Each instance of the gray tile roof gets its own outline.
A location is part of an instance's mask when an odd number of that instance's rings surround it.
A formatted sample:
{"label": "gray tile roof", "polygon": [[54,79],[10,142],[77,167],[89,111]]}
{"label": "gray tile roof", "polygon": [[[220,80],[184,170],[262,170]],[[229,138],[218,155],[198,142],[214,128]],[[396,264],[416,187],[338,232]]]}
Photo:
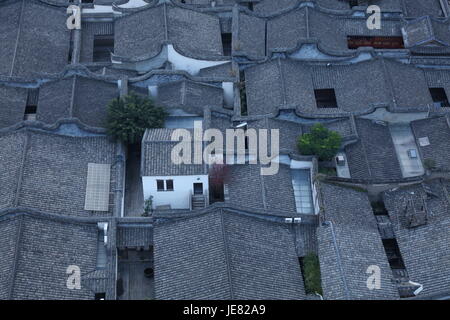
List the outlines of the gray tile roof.
{"label": "gray tile roof", "polygon": [[[435,162],[437,169],[441,170],[450,171],[450,165],[448,161],[450,155],[450,127],[448,119],[445,117],[439,117],[435,118],[430,118],[414,121],[410,124],[415,137],[423,160],[427,159],[431,159]],[[427,136],[430,144],[427,146],[421,146],[419,140],[421,138],[426,138]]]}
{"label": "gray tile roof", "polygon": [[[195,175],[203,175],[207,174],[207,169],[205,164],[176,164],[172,162],[171,155],[172,150],[179,142],[170,140],[175,129],[169,129],[161,128],[159,129],[147,129],[142,142],[142,157],[141,176],[172,176]],[[192,145],[191,150],[193,154],[194,150]],[[191,135],[193,138],[193,134],[191,131]],[[190,158],[193,160],[193,156]]]}
{"label": "gray tile roof", "polygon": [[57,73],[61,71],[68,62],[70,40],[70,32],[66,25],[66,13],[64,8],[53,7],[39,2],[31,1],[1,1],[0,6],[0,41],[2,45],[0,49],[0,75],[11,76],[29,77],[39,73]]}
{"label": "gray tile roof", "polygon": [[28,214],[8,214],[0,216],[0,229],[6,238],[0,243],[1,266],[0,297],[4,299],[23,300],[33,299],[42,300],[48,299],[53,300],[68,299],[81,300],[94,298],[94,292],[82,285],[81,290],[69,290],[66,285],[68,277],[66,270],[71,264],[80,267],[82,279],[89,273],[95,270],[96,266],[97,238],[98,234],[96,223],[69,222],[47,217]]}
{"label": "gray tile roof", "polygon": [[28,90],[25,88],[16,87],[0,85],[0,95],[3,99],[0,99],[0,128],[12,126],[19,122],[23,121],[24,114],[27,101],[27,96]]}
{"label": "gray tile roof", "polygon": [[153,226],[149,224],[135,223],[120,223],[117,228],[117,240],[116,245],[118,248],[122,248],[129,247],[127,248],[142,247],[148,247],[153,245]]}
{"label": "gray tile roof", "polygon": [[[110,141],[107,137],[95,135],[80,137],[63,135],[26,128],[19,131],[5,132],[0,135],[0,143],[2,152],[0,158],[6,169],[0,179],[3,186],[0,190],[1,194],[0,208],[11,208],[20,207],[34,209],[44,212],[49,213],[73,216],[112,215],[113,209],[113,201],[115,186],[115,171],[117,167],[113,165],[116,159],[116,145]],[[97,163],[112,164],[110,195],[110,205],[109,212],[92,212],[84,210],[88,163]]]}
{"label": "gray tile roof", "polygon": [[211,15],[177,7],[170,5],[163,4],[155,7],[140,10],[134,13],[129,14],[119,18],[114,21],[115,34],[115,42],[114,55],[134,60],[141,60],[150,58],[157,55],[160,51],[163,44],[169,42],[181,53],[191,57],[218,57],[223,56],[221,37],[220,22],[218,17]]}
{"label": "gray tile roof", "polygon": [[156,101],[161,104],[170,108],[180,108],[188,113],[203,116],[204,108],[208,107],[215,108],[222,108],[224,104],[223,89],[219,87],[208,84],[193,82],[194,81],[182,80],[184,81],[174,82],[163,84],[158,87],[158,92]]}
{"label": "gray tile roof", "polygon": [[119,97],[119,90],[117,84],[85,77],[76,76],[61,80],[47,83],[42,86],[39,91],[39,99],[37,115],[37,120],[52,124],[61,118],[77,118],[84,124],[91,127],[97,127],[104,128],[106,124],[107,108],[110,101]]}
{"label": "gray tile roof", "polygon": [[[429,78],[448,77],[447,71],[440,70],[439,73],[407,64],[400,63],[393,60],[380,58],[348,65],[336,64],[315,64],[286,59],[277,59],[248,68],[245,72],[248,110],[249,115],[276,114],[281,107],[291,107],[296,108],[298,114],[309,116],[332,116],[366,113],[372,111],[375,107],[386,106],[393,112],[421,111],[425,112],[434,107],[428,88]],[[337,102],[337,108],[317,108],[313,89],[334,88]]]}
{"label": "gray tile roof", "polygon": [[251,208],[266,212],[272,215],[289,216],[298,216],[295,203],[294,192],[291,173],[289,166],[280,164],[279,171],[276,175],[266,176],[261,175],[261,169],[260,165],[254,165],[246,164],[238,165],[229,165],[228,189],[229,191],[229,203],[245,208]]}
{"label": "gray tile roof", "polygon": [[[321,269],[323,294],[325,299],[362,299],[366,300],[383,299],[395,299],[399,298],[397,290],[392,281],[393,277],[383,246],[374,216],[366,193],[340,186],[324,183],[320,183],[320,193],[323,207],[322,216],[323,221],[331,221],[331,223],[320,225],[317,231],[318,245],[318,251]],[[370,290],[367,286],[367,280],[370,274],[366,273],[367,269],[371,264],[379,267],[381,271],[381,290]]]}
{"label": "gray tile roof", "polygon": [[[450,185],[449,181],[436,179],[424,183],[401,188],[397,190],[388,191],[384,193],[384,201],[394,228],[395,234],[405,266],[411,281],[423,284],[423,291],[419,294],[424,296],[446,292],[450,286],[450,253],[449,249],[450,237],[448,230],[450,226],[450,206],[449,199]],[[409,202],[425,203],[426,215],[426,224],[413,228],[408,227],[406,215],[410,210]]]}
{"label": "gray tile roof", "polygon": [[401,179],[402,175],[400,166],[390,132],[389,127],[385,124],[379,124],[367,119],[356,119],[356,127],[358,134],[358,142],[348,145],[345,150],[352,179],[372,179],[376,180]]}
{"label": "gray tile roof", "polygon": [[294,245],[293,235],[285,225],[231,212],[225,209],[211,209],[206,213],[188,218],[157,224],[154,231],[155,251],[155,286],[157,299],[305,299],[302,276]]}
{"label": "gray tile roof", "polygon": [[[36,106],[37,104],[36,120],[52,126],[62,119],[75,118],[81,122],[85,126],[93,128],[103,128],[106,126],[107,108],[109,102],[119,96],[119,89],[117,83],[114,83],[110,77],[108,81],[98,79],[93,76],[67,75],[46,81],[35,88],[37,93]],[[25,83],[15,84],[11,82],[6,82],[0,85],[0,90],[4,98],[0,103],[0,128],[13,126],[24,120],[24,115],[28,94],[34,88],[30,88],[30,84]],[[37,86],[33,82],[32,86]]]}

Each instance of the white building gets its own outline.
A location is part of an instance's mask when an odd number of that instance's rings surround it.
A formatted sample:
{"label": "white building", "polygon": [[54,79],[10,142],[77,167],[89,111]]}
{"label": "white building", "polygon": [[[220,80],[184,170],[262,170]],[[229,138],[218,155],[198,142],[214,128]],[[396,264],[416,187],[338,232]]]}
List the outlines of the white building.
{"label": "white building", "polygon": [[209,192],[207,168],[205,164],[198,165],[174,164],[171,158],[172,149],[178,142],[171,141],[171,136],[174,129],[162,128],[164,129],[151,129],[147,130],[143,138],[142,147],[142,154],[141,173],[143,186],[144,200],[153,195],[153,209],[198,209],[206,206],[208,202],[208,194]]}

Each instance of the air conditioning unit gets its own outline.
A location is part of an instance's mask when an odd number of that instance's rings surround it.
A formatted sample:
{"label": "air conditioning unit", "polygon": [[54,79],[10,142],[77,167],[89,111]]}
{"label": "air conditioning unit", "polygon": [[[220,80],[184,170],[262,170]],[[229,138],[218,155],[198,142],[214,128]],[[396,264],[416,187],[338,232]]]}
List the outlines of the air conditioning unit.
{"label": "air conditioning unit", "polygon": [[345,165],[345,157],[342,155],[340,155],[336,157],[336,161],[337,165],[341,166]]}
{"label": "air conditioning unit", "polygon": [[419,143],[420,146],[422,147],[429,146],[430,144],[429,138],[427,137],[422,137],[418,139]]}

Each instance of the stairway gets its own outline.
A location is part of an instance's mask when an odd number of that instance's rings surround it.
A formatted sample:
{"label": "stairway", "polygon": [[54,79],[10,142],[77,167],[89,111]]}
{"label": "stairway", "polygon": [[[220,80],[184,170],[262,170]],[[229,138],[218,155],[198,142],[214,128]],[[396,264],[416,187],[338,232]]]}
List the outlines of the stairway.
{"label": "stairway", "polygon": [[203,195],[193,195],[192,198],[192,210],[201,209],[206,207],[206,197]]}

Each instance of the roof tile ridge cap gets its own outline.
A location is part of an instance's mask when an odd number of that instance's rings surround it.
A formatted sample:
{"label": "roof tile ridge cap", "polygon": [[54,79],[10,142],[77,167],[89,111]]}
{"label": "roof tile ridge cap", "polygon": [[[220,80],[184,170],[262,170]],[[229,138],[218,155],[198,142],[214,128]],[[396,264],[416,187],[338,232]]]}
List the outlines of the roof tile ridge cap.
{"label": "roof tile ridge cap", "polygon": [[21,6],[19,20],[19,24],[17,32],[16,42],[14,48],[13,59],[11,65],[10,76],[13,76],[15,63],[16,59],[17,53],[20,37],[20,35],[22,31],[23,17],[23,13],[25,4],[25,0],[22,0],[22,4]]}
{"label": "roof tile ridge cap", "polygon": [[231,269],[230,255],[229,251],[228,240],[224,223],[224,219],[223,214],[224,216],[224,211],[225,210],[221,209],[219,215],[220,213],[221,228],[222,232],[225,257],[227,271],[228,277],[228,281],[230,292],[230,299],[234,301],[234,293],[232,280]]}
{"label": "roof tile ridge cap", "polygon": [[405,0],[400,0],[400,3],[403,14],[406,17],[408,17],[408,11],[406,5]]}
{"label": "roof tile ridge cap", "polygon": [[[240,31],[239,33],[240,27],[240,13],[237,2],[233,7],[232,12],[231,30],[232,32],[231,37],[232,35],[232,43],[234,43],[240,45]],[[235,51],[241,51],[235,49],[236,45],[232,45],[232,56]]]}
{"label": "roof tile ridge cap", "polygon": [[308,40],[310,37],[310,29],[309,14],[310,16],[309,8],[307,5],[305,8],[305,14],[306,20],[305,18],[306,30],[306,34]]}
{"label": "roof tile ridge cap", "polygon": [[286,89],[284,76],[282,68],[281,58],[277,58],[277,68],[279,72],[280,76],[280,82],[283,98],[283,105],[285,105],[287,104],[286,93]]}
{"label": "roof tile ridge cap", "polygon": [[24,131],[23,131],[25,135],[25,139],[23,148],[22,153],[21,163],[19,171],[18,178],[16,186],[16,191],[14,199],[14,204],[13,202],[14,207],[17,207],[19,203],[20,190],[21,190],[23,180],[24,170],[29,144],[30,135],[29,131],[26,127]]}
{"label": "roof tile ridge cap", "polygon": [[389,91],[391,95],[391,100],[393,104],[394,109],[397,109],[397,102],[394,87],[392,78],[390,73],[388,69],[387,68],[385,61],[385,58],[381,57],[379,58],[382,64],[383,75],[384,75],[386,81],[389,87],[387,88]]}
{"label": "roof tile ridge cap", "polygon": [[16,276],[18,260],[19,260],[20,250],[21,241],[23,233],[23,223],[24,217],[22,216],[18,216],[19,222],[17,228],[17,235],[15,243],[16,244],[15,249],[13,265],[11,275],[10,285],[9,286],[8,299],[11,300],[13,296],[14,286]]}
{"label": "roof tile ridge cap", "polygon": [[165,38],[165,41],[169,41],[168,30],[168,21],[167,8],[167,4],[165,1],[163,4],[164,26]]}
{"label": "roof tile ridge cap", "polygon": [[[368,172],[371,178],[373,178],[372,176],[372,172],[369,161],[368,160],[367,153],[367,149],[365,144],[363,140],[359,135],[359,132],[358,134],[358,138],[361,143],[361,146],[363,150],[363,157],[367,166]],[[358,129],[356,125],[356,131],[358,132]],[[356,120],[355,123],[356,124]]]}
{"label": "roof tile ridge cap", "polygon": [[73,80],[71,91],[71,95],[69,109],[69,114],[70,118],[73,118],[74,116],[75,94],[76,96],[75,90],[76,92],[76,82],[77,76],[76,73],[73,77],[72,82]]}

